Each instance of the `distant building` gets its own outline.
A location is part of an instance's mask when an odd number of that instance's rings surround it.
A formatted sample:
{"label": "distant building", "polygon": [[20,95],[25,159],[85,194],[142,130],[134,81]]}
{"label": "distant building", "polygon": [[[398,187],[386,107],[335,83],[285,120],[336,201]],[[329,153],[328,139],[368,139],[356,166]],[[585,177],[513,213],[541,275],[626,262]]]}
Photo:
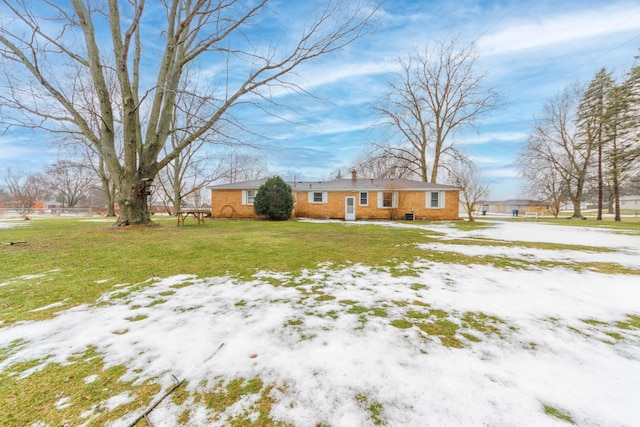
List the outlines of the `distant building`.
{"label": "distant building", "polygon": [[640,195],[633,195],[629,196],[620,196],[620,210],[632,210],[636,211],[640,210]]}
{"label": "distant building", "polygon": [[528,213],[538,213],[536,214],[550,213],[550,205],[544,201],[524,199],[508,199],[510,200],[498,201],[483,201],[481,210],[483,214],[490,213],[516,215],[522,215]]}

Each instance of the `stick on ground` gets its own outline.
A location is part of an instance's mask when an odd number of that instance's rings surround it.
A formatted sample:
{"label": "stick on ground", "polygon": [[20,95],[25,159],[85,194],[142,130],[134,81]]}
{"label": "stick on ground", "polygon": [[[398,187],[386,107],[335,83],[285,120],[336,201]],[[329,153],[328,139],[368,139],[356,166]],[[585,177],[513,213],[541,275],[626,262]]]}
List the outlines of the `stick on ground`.
{"label": "stick on ground", "polygon": [[134,427],[139,421],[143,419],[147,419],[147,417],[163,400],[183,384],[184,380],[179,381],[174,377],[178,383],[175,385],[161,396],[161,397],[139,416],[128,426],[130,427]]}

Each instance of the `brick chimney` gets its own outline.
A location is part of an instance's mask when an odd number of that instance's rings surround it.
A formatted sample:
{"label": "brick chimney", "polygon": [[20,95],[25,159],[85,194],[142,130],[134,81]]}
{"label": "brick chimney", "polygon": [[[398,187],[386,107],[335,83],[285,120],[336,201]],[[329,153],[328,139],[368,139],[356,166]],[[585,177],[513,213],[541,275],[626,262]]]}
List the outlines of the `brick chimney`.
{"label": "brick chimney", "polygon": [[357,173],[356,169],[352,169],[351,172],[352,176],[352,180],[355,181],[357,180]]}

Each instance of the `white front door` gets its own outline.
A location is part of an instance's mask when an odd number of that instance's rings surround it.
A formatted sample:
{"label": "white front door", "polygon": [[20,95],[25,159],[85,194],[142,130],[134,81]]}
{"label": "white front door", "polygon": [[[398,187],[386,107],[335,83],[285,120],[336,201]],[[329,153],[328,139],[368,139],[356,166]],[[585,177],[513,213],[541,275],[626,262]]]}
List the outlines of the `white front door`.
{"label": "white front door", "polygon": [[355,199],[356,198],[352,196],[349,196],[345,197],[345,220],[355,220],[356,218]]}

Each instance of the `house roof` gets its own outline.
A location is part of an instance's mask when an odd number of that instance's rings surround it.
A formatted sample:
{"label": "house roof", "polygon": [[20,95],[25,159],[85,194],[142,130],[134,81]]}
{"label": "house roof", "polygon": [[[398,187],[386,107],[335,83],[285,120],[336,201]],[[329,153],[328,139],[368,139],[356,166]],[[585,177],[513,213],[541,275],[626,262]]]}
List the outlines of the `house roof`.
{"label": "house roof", "polygon": [[[339,179],[328,181],[287,181],[294,191],[381,191],[393,189],[396,190],[418,190],[425,191],[430,190],[449,191],[454,191],[459,190],[457,187],[439,184],[403,179],[382,179],[361,178],[357,179]],[[211,186],[209,188],[214,190],[235,189],[257,189],[266,182],[266,178],[263,179]]]}

